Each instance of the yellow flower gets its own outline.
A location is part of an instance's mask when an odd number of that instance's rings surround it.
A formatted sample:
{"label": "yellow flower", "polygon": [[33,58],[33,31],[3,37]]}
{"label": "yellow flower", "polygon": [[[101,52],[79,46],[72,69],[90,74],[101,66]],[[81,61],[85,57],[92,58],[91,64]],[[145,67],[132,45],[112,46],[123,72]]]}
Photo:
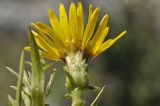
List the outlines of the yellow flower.
{"label": "yellow flower", "polygon": [[34,23],[30,24],[35,28],[36,31],[32,30],[32,32],[35,38],[36,42],[41,49],[42,51],[42,56],[45,58],[53,60],[65,59],[68,55],[80,52],[81,53],[82,53],[84,59],[89,59],[94,57],[98,55],[107,49],[111,46],[120,38],[125,34],[126,34],[126,30],[113,39],[109,39],[105,42],[104,40],[108,33],[109,29],[107,25],[108,20],[109,16],[106,14],[102,19],[100,23],[97,28],[96,30],[95,28],[99,16],[100,10],[98,6],[94,11],[92,5],[89,6],[89,12],[88,21],[85,27],[84,18],[83,7],[81,2],[78,2],[77,6],[73,3],[71,3],[68,16],[67,15],[64,5],[62,4],[59,5],[59,19],[56,15],[55,12],[51,9],[48,10],[50,22],[52,27],[50,27],[45,24],[41,22]]}

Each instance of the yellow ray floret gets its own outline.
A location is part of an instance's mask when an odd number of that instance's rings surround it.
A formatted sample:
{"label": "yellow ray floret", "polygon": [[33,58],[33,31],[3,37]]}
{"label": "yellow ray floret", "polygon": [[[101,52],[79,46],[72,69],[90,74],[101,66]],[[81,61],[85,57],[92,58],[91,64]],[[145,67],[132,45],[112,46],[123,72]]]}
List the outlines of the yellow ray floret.
{"label": "yellow ray floret", "polygon": [[[34,28],[32,32],[39,47],[41,48],[42,52],[42,56],[45,58],[53,60],[65,59],[65,57],[71,53],[81,52],[81,53],[85,54],[84,58],[92,57],[92,58],[98,55],[110,47],[128,31],[124,31],[115,38],[104,41],[109,31],[109,29],[108,24],[107,26],[109,16],[106,13],[100,22],[97,28],[98,29],[95,29],[100,12],[100,8],[98,6],[94,11],[92,5],[89,6],[89,10],[88,21],[85,27],[84,20],[83,6],[81,2],[78,2],[77,5],[73,3],[71,3],[68,15],[63,4],[59,4],[59,17],[56,16],[55,12],[51,9],[49,9],[48,14],[49,12],[49,17],[51,25],[51,27],[50,27],[45,24],[41,22],[38,22],[32,25]],[[25,50],[30,50],[27,46]]]}

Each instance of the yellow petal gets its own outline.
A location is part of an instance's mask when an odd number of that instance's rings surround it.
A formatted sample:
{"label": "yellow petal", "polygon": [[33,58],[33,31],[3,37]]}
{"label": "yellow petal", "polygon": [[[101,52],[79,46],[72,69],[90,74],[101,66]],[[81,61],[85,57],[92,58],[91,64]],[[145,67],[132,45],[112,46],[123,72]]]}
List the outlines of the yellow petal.
{"label": "yellow petal", "polygon": [[117,38],[107,40],[107,41],[102,44],[102,46],[100,46],[99,51],[94,55],[97,56],[98,55],[110,47],[119,39],[124,35],[128,32],[127,31],[123,31],[120,35],[119,33],[119,36],[115,37]]}
{"label": "yellow petal", "polygon": [[76,38],[78,33],[77,22],[77,14],[76,7],[74,3],[71,3],[70,9],[69,12],[69,22],[72,36],[72,38],[71,42],[74,43],[75,43],[77,39]]}
{"label": "yellow petal", "polygon": [[54,41],[48,36],[45,34],[43,32],[38,26],[33,23],[30,25],[32,26],[39,32],[37,33],[41,33],[39,35],[47,42],[52,46],[55,47],[54,45],[55,45]]}
{"label": "yellow petal", "polygon": [[52,9],[49,9],[49,16],[51,25],[53,29],[53,30],[57,36],[56,35],[57,39],[59,37],[61,41],[63,46],[66,44],[64,44],[66,39],[64,39],[65,34],[64,33],[60,23],[56,15]]}
{"label": "yellow petal", "polygon": [[103,42],[105,38],[109,31],[109,27],[105,27],[105,28],[101,34],[101,36],[100,34],[98,39],[97,37],[97,41],[93,42],[95,43],[91,45],[93,47],[92,51],[94,55],[96,53]]}
{"label": "yellow petal", "polygon": [[128,32],[127,31],[123,31],[120,35],[113,39],[107,40],[104,44],[103,42],[101,49],[102,47],[102,52],[107,49],[111,46],[119,39],[124,35]]}
{"label": "yellow petal", "polygon": [[45,46],[44,47],[42,43],[41,45],[41,40],[38,39],[37,36],[41,36],[39,34],[33,31],[32,32],[33,36],[34,35],[35,40],[37,44],[43,51],[47,51],[47,47],[46,49]]}
{"label": "yellow petal", "polygon": [[30,51],[31,50],[30,46],[25,46],[27,47],[24,47],[25,52],[26,51]]}
{"label": "yellow petal", "polygon": [[105,27],[104,31],[102,33],[99,38],[99,40],[95,43],[98,45],[102,44],[106,36],[107,36],[109,31],[109,27]]}
{"label": "yellow petal", "polygon": [[[54,39],[55,38],[55,34],[52,28],[51,28],[45,24],[41,22],[36,22],[35,24],[39,29],[40,30],[44,33],[48,35],[52,38]],[[34,28],[34,25],[33,26]]]}
{"label": "yellow petal", "polygon": [[92,4],[90,4],[89,9],[89,16],[87,17],[90,17],[91,16],[93,11],[93,7]]}
{"label": "yellow petal", "polygon": [[38,45],[39,46],[45,51],[48,52],[54,53],[58,55],[59,55],[57,49],[53,47],[45,40],[37,33],[33,31],[32,32],[35,38],[36,42]]}
{"label": "yellow petal", "polygon": [[63,48],[62,41],[61,40],[50,27],[41,22],[38,22],[34,24],[30,24],[39,31],[43,32],[44,33],[49,36],[49,38],[54,42],[52,42],[55,46],[59,48]]}
{"label": "yellow petal", "polygon": [[54,60],[58,61],[61,57],[60,57],[57,55],[53,53],[43,52],[41,52],[42,57],[45,58],[52,60]]}
{"label": "yellow petal", "polygon": [[81,2],[78,2],[77,13],[77,17],[78,29],[78,33],[77,37],[78,41],[77,42],[80,47],[80,45],[83,35],[84,31],[84,18],[83,7]]}
{"label": "yellow petal", "polygon": [[119,39],[127,33],[127,31],[124,31],[118,35],[114,40],[115,41],[119,40]]}
{"label": "yellow petal", "polygon": [[95,45],[98,40],[99,40],[100,36],[100,34],[101,36],[103,32],[104,32],[106,24],[107,24],[109,16],[107,15],[105,15],[101,21],[96,32],[91,40],[91,42],[90,42],[92,46]]}
{"label": "yellow petal", "polygon": [[69,24],[66,12],[65,8],[63,4],[60,4],[59,7],[59,15],[60,23],[64,33],[65,33],[66,36],[65,37],[66,41],[68,39],[71,39],[71,35],[70,31]]}
{"label": "yellow petal", "polygon": [[95,10],[89,18],[86,28],[84,33],[82,45],[82,49],[84,49],[90,39],[91,38],[95,28],[98,17],[99,16],[100,8],[99,7],[95,9]]}

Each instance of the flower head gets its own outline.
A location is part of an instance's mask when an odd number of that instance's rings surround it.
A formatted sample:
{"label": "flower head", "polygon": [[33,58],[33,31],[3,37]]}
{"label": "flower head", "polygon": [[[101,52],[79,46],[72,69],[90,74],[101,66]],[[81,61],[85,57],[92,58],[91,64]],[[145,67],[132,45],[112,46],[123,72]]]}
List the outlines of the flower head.
{"label": "flower head", "polygon": [[85,27],[84,18],[83,7],[81,2],[78,2],[77,6],[73,3],[71,3],[69,11],[69,14],[67,14],[64,5],[62,4],[59,5],[59,19],[56,15],[55,12],[51,9],[49,9],[48,14],[49,12],[49,17],[51,25],[51,27],[50,27],[45,24],[41,22],[37,22],[31,25],[36,29],[36,31],[32,30],[32,32],[39,47],[41,48],[42,52],[42,56],[45,58],[53,60],[58,60],[63,59],[65,60],[68,55],[72,54],[81,53],[83,58],[87,60],[91,58],[95,57],[107,49],[111,46],[120,38],[127,32],[125,31],[123,32],[113,39],[109,39],[105,42],[105,37],[107,36],[109,29],[108,25],[107,24],[109,16],[106,14],[102,19],[97,28],[96,30],[95,28],[99,16],[100,10],[98,6],[94,11],[92,5],[89,6],[89,10],[88,21]]}

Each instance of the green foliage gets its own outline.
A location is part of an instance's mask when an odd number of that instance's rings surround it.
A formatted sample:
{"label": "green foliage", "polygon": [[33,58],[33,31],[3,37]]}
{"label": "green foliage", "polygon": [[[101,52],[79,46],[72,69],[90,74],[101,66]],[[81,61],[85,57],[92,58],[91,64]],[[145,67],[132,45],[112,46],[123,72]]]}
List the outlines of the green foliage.
{"label": "green foliage", "polygon": [[[9,106],[20,106],[23,104],[25,104],[25,106],[50,106],[44,103],[46,102],[44,101],[45,97],[49,95],[51,90],[52,84],[53,86],[53,81],[55,77],[55,71],[54,69],[51,75],[50,74],[50,79],[47,85],[46,90],[44,90],[44,76],[45,70],[52,67],[54,65],[50,64],[46,64],[42,58],[40,58],[38,49],[37,47],[33,36],[31,30],[29,31],[30,33],[29,38],[30,38],[31,56],[31,62],[28,61],[24,62],[24,51],[22,51],[21,58],[20,57],[19,73],[17,73],[11,68],[7,66],[6,65],[6,69],[10,71],[12,74],[16,76],[18,80],[17,81],[17,86],[9,86],[12,88],[16,91],[16,99],[12,98],[9,94],[8,97],[9,103],[8,101]],[[32,71],[26,71],[24,68],[24,63],[29,65],[30,66]],[[41,63],[43,60],[43,64]]]}
{"label": "green foliage", "polygon": [[105,86],[103,87],[102,88],[95,99],[90,106],[97,106],[98,102],[99,101],[102,94],[104,90]]}
{"label": "green foliage", "polygon": [[6,67],[10,72],[18,77],[17,86],[17,87],[12,86],[10,87],[16,90],[16,99],[15,100],[10,96],[8,96],[9,102],[9,106],[21,106],[22,96],[21,97],[22,87],[23,78],[24,64],[24,52],[23,50],[21,55],[19,69],[19,74],[18,74],[12,69],[8,67]]}
{"label": "green foliage", "polygon": [[29,41],[31,42],[29,42],[31,49],[31,57],[32,67],[31,86],[32,86],[31,90],[32,94],[31,93],[32,97],[32,106],[44,106],[44,73],[40,59],[40,58],[37,46],[30,28],[29,29]]}

